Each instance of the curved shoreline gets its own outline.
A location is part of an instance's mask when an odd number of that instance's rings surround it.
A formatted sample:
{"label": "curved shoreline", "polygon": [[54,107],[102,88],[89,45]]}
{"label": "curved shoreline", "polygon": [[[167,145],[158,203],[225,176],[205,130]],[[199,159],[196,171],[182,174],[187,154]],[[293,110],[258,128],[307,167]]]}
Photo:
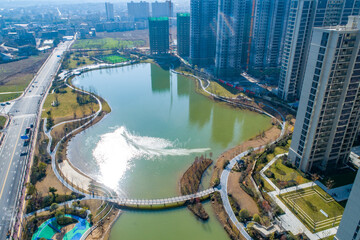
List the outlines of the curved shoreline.
{"label": "curved shoreline", "polygon": [[[170,70],[176,74],[179,74],[191,77],[193,77],[198,80],[198,81],[200,85],[203,90],[214,98],[218,99],[232,105],[241,105],[241,106],[246,108],[250,108],[250,110],[263,114],[275,119],[281,124],[281,122],[275,117],[263,110],[255,108],[255,107],[244,105],[238,104],[240,103],[235,103],[229,99],[216,95],[206,90],[206,89],[210,84],[211,83],[207,80],[208,83],[206,87],[204,87],[202,80],[196,76],[183,74],[176,71],[172,69]],[[73,70],[71,75],[66,75],[64,74],[65,79],[69,79],[71,76],[75,76],[79,75],[84,72],[106,68],[111,68],[129,65],[133,64],[131,63],[125,63],[127,64],[122,63],[117,66],[112,65],[108,66],[100,65],[94,66],[90,68],[88,67],[83,67],[79,69]],[[90,118],[92,119],[83,125],[88,125],[91,121],[97,117],[97,113],[94,114],[86,117],[86,119]],[[78,130],[82,130],[80,129],[84,126],[80,126],[80,127],[72,131],[69,135],[76,132]],[[58,148],[59,144],[63,139],[61,139],[54,149],[55,154]],[[64,124],[65,124],[65,122],[55,125],[58,126]],[[78,91],[80,91],[80,90],[73,87],[72,88]],[[231,164],[229,165],[232,165],[232,163],[235,158],[231,160]],[[56,166],[53,172],[57,171]],[[79,121],[82,119],[78,119],[74,121]],[[95,97],[99,102],[101,104],[98,98]],[[226,179],[226,183],[225,183],[227,186],[227,177]],[[245,155],[246,152],[241,153]],[[69,122],[75,122],[73,121],[66,121]],[[90,93],[86,93],[91,95],[93,95]],[[221,178],[222,176],[224,172],[222,172]],[[69,186],[67,186],[63,183],[67,188]],[[223,199],[223,194],[221,194],[221,195]],[[83,131],[76,133],[77,134],[81,132]],[[236,223],[235,225],[238,227]],[[51,135],[50,138],[48,139],[51,139]],[[241,155],[240,153],[238,156]],[[95,117],[93,118],[90,117]]]}

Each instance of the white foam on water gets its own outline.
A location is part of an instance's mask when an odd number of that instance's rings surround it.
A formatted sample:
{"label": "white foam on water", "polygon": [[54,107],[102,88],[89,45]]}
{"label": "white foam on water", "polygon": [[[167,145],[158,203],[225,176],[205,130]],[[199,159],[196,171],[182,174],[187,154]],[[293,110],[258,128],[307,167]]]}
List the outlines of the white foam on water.
{"label": "white foam on water", "polygon": [[129,132],[123,125],[114,131],[103,135],[93,151],[93,154],[100,168],[100,173],[101,175],[100,180],[106,185],[114,189],[117,189],[118,182],[123,176],[126,171],[130,169],[134,159],[143,158],[149,160],[151,160],[157,157],[166,156],[185,156],[194,153],[202,153],[211,149],[208,148],[188,149],[184,148],[176,148],[176,144],[166,139],[146,136],[139,136]]}

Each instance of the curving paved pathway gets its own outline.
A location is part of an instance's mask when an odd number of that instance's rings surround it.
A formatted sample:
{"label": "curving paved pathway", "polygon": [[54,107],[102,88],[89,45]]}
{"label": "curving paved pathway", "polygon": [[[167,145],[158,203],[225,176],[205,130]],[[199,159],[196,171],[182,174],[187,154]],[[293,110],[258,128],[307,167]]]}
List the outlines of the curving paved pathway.
{"label": "curving paved pathway", "polygon": [[[247,232],[246,232],[244,224],[238,221],[231,207],[228,197],[227,187],[228,179],[231,170],[237,161],[249,153],[245,151],[233,158],[223,171],[220,180],[220,185],[216,188],[211,188],[201,192],[194,194],[164,199],[147,200],[127,199],[123,199],[116,197],[108,197],[94,196],[81,192],[70,185],[61,177],[56,167],[55,158],[55,154],[61,141],[56,146],[53,152],[50,151],[50,147],[52,139],[50,133],[52,129],[49,131],[44,131],[49,138],[49,144],[47,149],[52,159],[52,167],[56,176],[66,187],[75,192],[85,195],[87,198],[103,200],[117,203],[117,204],[126,206],[131,205],[160,205],[183,202],[191,199],[204,197],[209,195],[215,191],[219,191],[220,192],[224,207],[230,219],[245,238],[250,240],[251,238]],[[242,106],[241,104],[235,103],[231,99],[225,98],[210,92],[206,90],[211,83],[207,80],[207,85],[205,88],[202,81],[199,77],[193,75],[180,73],[173,70],[171,70],[172,72],[193,77],[198,80],[202,89],[207,93],[215,98],[222,100],[222,101]],[[97,113],[94,114],[82,119],[72,120],[55,125],[54,127],[69,122],[79,121],[85,119],[91,118],[92,119],[78,128],[70,132],[68,135],[73,133],[85,126],[95,119],[102,109],[101,101],[97,97],[90,93],[84,92],[96,98],[100,107]],[[285,121],[283,116],[276,109],[271,108],[278,112],[283,119],[282,123],[272,115],[260,109],[253,107],[249,107],[256,111],[257,111],[277,120],[280,124],[282,128],[280,136],[275,142],[282,138],[285,132]],[[82,91],[77,89],[76,89],[66,83],[64,84],[77,91]],[[259,150],[265,147],[265,145],[256,148],[253,150]],[[64,74],[65,82],[68,75]],[[72,72],[76,74],[76,71]]]}
{"label": "curving paved pathway", "polygon": [[[62,77],[65,83],[68,87],[77,91],[85,93],[90,95],[96,99],[99,105],[99,110],[95,113],[89,116],[80,119],[76,119],[63,122],[59,123],[55,125],[47,132],[45,128],[47,119],[45,119],[43,128],[45,133],[49,139],[47,150],[52,160],[52,167],[55,174],[59,181],[68,188],[72,191],[81,194],[85,195],[85,199],[93,199],[104,200],[110,202],[117,203],[118,205],[130,207],[134,205],[148,206],[157,205],[164,205],[169,204],[180,203],[197,198],[202,198],[208,196],[216,190],[214,188],[210,188],[206,190],[193,194],[188,195],[184,195],[176,197],[161,199],[150,199],[146,200],[140,199],[131,199],[114,197],[100,196],[93,196],[89,194],[80,191],[72,186],[73,185],[68,184],[66,180],[62,178],[56,166],[55,154],[62,140],[75,132],[91,123],[98,115],[102,110],[102,105],[100,100],[94,95],[85,91],[80,90],[68,84],[66,80],[69,76],[65,74],[67,77]],[[68,123],[74,122],[91,119],[79,127],[75,129],[70,132],[60,140],[56,145],[53,151],[50,150],[51,142],[52,142],[51,131],[56,127]],[[112,194],[107,194],[110,196]]]}
{"label": "curving paved pathway", "polygon": [[[249,240],[252,239],[248,233],[246,232],[244,224],[238,221],[235,214],[232,209],[230,202],[228,198],[228,192],[227,188],[228,180],[229,175],[236,162],[249,153],[248,151],[244,151],[232,159],[226,167],[222,172],[220,179],[220,183],[217,189],[220,192],[223,203],[224,208],[230,219],[233,223],[238,229],[245,238]],[[198,80],[202,89],[207,93],[215,98],[223,101],[241,106],[241,104],[235,103],[232,101],[233,99],[223,97],[207,91],[207,89],[210,85],[210,81],[206,79],[207,83],[206,87],[204,87],[202,80],[198,77],[191,74],[180,73],[174,70],[171,70],[175,73],[187,76],[193,77]],[[280,136],[276,140],[270,144],[276,143],[278,141],[284,136],[285,132],[285,119],[281,113],[277,110],[270,106],[263,103],[261,103],[279,113],[282,118],[283,122],[281,122],[276,118],[272,115],[260,109],[253,107],[249,107],[254,110],[264,114],[268,116],[277,120],[282,128]],[[253,149],[256,151],[265,148],[266,145],[264,145]]]}

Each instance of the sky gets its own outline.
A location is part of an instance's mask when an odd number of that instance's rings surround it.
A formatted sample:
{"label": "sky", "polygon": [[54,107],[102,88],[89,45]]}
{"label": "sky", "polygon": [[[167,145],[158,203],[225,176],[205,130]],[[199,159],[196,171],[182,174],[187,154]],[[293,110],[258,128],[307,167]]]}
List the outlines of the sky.
{"label": "sky", "polygon": [[[53,4],[56,3],[61,5],[61,4],[82,3],[90,3],[88,2],[95,3],[103,3],[107,1],[110,2],[117,4],[115,3],[120,3],[124,4],[127,2],[132,1],[130,0],[0,0],[0,7],[2,7],[9,8],[7,7],[27,6],[41,4],[45,4],[49,3]],[[183,5],[183,4],[187,4],[191,1],[189,0],[171,0],[176,4]],[[144,0],[149,2],[153,2],[156,0]],[[138,2],[141,0],[133,0],[134,2]],[[166,0],[158,0],[158,1],[162,2]]]}

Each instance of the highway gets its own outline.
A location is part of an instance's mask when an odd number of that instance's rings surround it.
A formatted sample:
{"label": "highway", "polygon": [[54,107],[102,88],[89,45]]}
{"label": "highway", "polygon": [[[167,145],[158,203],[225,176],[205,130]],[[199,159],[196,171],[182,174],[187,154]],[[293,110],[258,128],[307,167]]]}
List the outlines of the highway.
{"label": "highway", "polygon": [[33,124],[34,128],[30,130],[35,133],[36,122],[43,98],[46,96],[46,92],[61,62],[61,57],[71,44],[72,42],[60,43],[49,57],[25,91],[22,97],[14,101],[9,105],[3,106],[0,109],[1,113],[7,113],[10,117],[10,123],[4,131],[5,136],[0,148],[0,239],[5,239],[13,221],[19,216],[19,203],[23,196],[24,190],[24,179],[29,170],[28,165],[30,151],[33,141],[28,146],[24,146],[24,140],[19,138],[25,134],[26,128]]}

